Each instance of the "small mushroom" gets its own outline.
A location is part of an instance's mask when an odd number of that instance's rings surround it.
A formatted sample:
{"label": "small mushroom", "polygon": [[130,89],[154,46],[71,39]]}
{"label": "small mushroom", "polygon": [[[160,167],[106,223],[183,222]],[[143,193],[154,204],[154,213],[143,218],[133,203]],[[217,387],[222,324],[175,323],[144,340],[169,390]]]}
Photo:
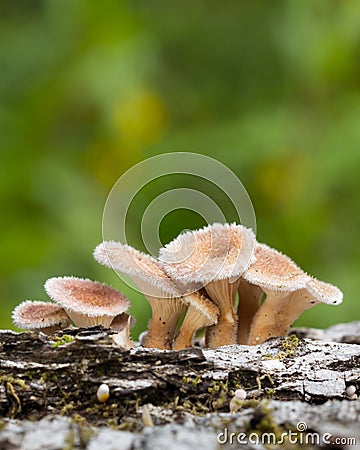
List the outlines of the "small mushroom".
{"label": "small mushroom", "polygon": [[130,276],[147,299],[152,309],[152,317],[149,323],[148,334],[146,340],[146,347],[153,347],[161,349],[171,349],[175,330],[181,315],[185,312],[186,306],[182,300],[181,295],[172,281],[166,274],[157,260],[149,255],[147,255],[127,245],[112,241],[102,243],[97,246],[94,252],[94,258],[101,264],[126,274]]}
{"label": "small mushroom", "polygon": [[[126,313],[122,313],[122,314],[116,316],[113,320],[110,325],[110,328],[115,331],[121,332],[122,331],[129,325],[130,329],[135,325],[136,321],[135,317],[130,315]],[[129,319],[130,319],[130,323],[129,324]]]}
{"label": "small mushroom", "polygon": [[352,385],[348,385],[345,391],[346,396],[351,400],[354,400],[358,398],[356,394],[356,386]]}
{"label": "small mushroom", "polygon": [[327,283],[321,282],[311,277],[304,272],[287,256],[264,244],[257,244],[255,251],[256,261],[243,273],[243,278],[254,286],[259,286],[267,296],[255,314],[249,331],[248,344],[253,345],[261,343],[270,338],[285,335],[294,321],[298,318],[303,311],[312,307],[321,302],[335,304],[341,303],[343,293],[335,287]]}
{"label": "small mushroom", "polygon": [[100,385],[97,391],[97,397],[99,401],[99,402],[104,403],[109,399],[110,393],[110,389],[108,385],[104,383]]}
{"label": "small mushroom", "polygon": [[59,330],[67,327],[71,324],[71,320],[63,308],[55,304],[48,302],[26,300],[20,304],[13,310],[12,315],[13,322],[18,328],[37,331],[40,331],[46,334],[51,334]]}
{"label": "small mushroom", "polygon": [[179,330],[179,332],[174,342],[173,349],[178,350],[191,347],[195,332],[200,329],[217,323],[219,313],[219,309],[210,300],[199,293],[195,292],[195,293],[184,295],[184,301],[189,305],[183,322]]}
{"label": "small mushroom", "polygon": [[184,233],[180,235],[160,250],[160,259],[164,264],[165,270],[173,279],[183,283],[198,283],[198,289],[205,287],[207,294],[219,309],[218,323],[207,328],[206,335],[207,345],[212,348],[237,342],[237,316],[235,310],[235,301],[237,289],[240,281],[239,277],[253,260],[253,252],[255,244],[255,237],[253,231],[240,225],[232,224],[213,224],[199,230]]}
{"label": "small mushroom", "polygon": [[230,402],[229,406],[230,410],[231,413],[235,413],[240,409],[243,404],[245,400],[247,395],[245,390],[243,389],[237,389],[234,393],[234,395]]}
{"label": "small mushroom", "polygon": [[126,349],[134,348],[135,345],[130,336],[130,331],[132,327],[136,322],[135,318],[125,313],[115,317],[111,324],[110,328],[118,332],[116,334],[110,335],[115,344],[123,349],[128,350]]}
{"label": "small mushroom", "polygon": [[109,328],[115,317],[124,312],[129,308],[129,300],[121,293],[115,289],[110,287],[105,284],[85,279],[68,276],[69,277],[56,277],[48,279],[45,284],[45,289],[50,298],[63,307],[76,326],[81,327],[86,327],[100,325]]}

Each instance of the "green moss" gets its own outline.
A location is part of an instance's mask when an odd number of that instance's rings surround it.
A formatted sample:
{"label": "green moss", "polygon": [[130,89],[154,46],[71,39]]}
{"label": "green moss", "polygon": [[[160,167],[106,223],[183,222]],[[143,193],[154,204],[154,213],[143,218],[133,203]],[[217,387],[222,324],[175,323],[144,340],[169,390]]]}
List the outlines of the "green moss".
{"label": "green moss", "polygon": [[287,338],[282,341],[282,346],[284,350],[285,356],[286,357],[294,357],[296,354],[298,346],[300,341],[298,337],[294,334],[292,334]]}
{"label": "green moss", "polygon": [[278,425],[274,420],[272,414],[273,410],[268,407],[267,401],[263,401],[255,405],[251,405],[252,408],[254,408],[254,414],[253,419],[249,422],[249,426],[246,433],[250,434],[255,432],[260,436],[264,433],[273,433],[278,441],[279,440],[284,429]]}
{"label": "green moss", "polygon": [[52,344],[52,348],[57,348],[60,346],[64,345],[73,341],[74,339],[74,337],[69,335],[64,334],[64,335],[60,337],[56,336],[54,338],[55,342]]}
{"label": "green moss", "polygon": [[8,417],[15,418],[17,414],[21,412],[22,407],[20,398],[14,386],[18,386],[23,390],[28,390],[28,386],[23,379],[13,377],[9,375],[0,375],[0,382],[4,384],[8,397],[12,399],[10,405],[8,412]]}
{"label": "green moss", "polygon": [[275,394],[275,390],[270,388],[265,388],[266,398],[270,399],[273,398],[274,394]]}
{"label": "green moss", "polygon": [[201,383],[202,383],[202,380],[200,376],[195,377],[197,378],[187,377],[183,377],[182,379],[182,383],[185,384],[191,384],[192,386],[196,386]]}
{"label": "green moss", "polygon": [[75,435],[74,430],[70,430],[70,431],[66,437],[64,445],[63,450],[73,450],[74,448],[74,443]]}
{"label": "green moss", "polygon": [[282,340],[281,344],[283,349],[276,355],[270,354],[264,354],[262,358],[264,360],[269,360],[276,359],[281,360],[287,358],[291,358],[295,356],[300,342],[299,338],[294,334],[293,334],[288,337]]}
{"label": "green moss", "polygon": [[94,430],[93,430],[89,427],[80,426],[79,429],[79,434],[81,446],[81,448],[86,448],[88,443],[93,436],[94,434]]}
{"label": "green moss", "polygon": [[27,390],[28,388],[28,387],[24,380],[10,376],[6,375],[2,375],[1,377],[0,375],[0,382],[3,383],[9,382],[10,383],[13,385],[17,385],[23,389]]}
{"label": "green moss", "polygon": [[[59,414],[62,416],[66,415],[70,410],[74,409],[75,405],[74,406],[74,402],[71,401],[71,402],[65,404],[60,411]],[[59,404],[58,406],[60,406]]]}

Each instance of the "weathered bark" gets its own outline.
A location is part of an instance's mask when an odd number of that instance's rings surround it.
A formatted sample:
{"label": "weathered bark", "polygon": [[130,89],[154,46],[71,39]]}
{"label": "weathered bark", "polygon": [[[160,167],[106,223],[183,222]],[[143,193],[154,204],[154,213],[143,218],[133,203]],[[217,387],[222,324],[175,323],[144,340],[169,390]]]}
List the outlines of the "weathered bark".
{"label": "weathered bark", "polygon": [[[353,385],[359,393],[360,383],[360,370],[359,321],[348,325],[338,326],[333,333],[335,342],[310,339],[278,338],[253,347],[238,345],[228,346],[213,350],[194,348],[178,352],[139,348],[123,351],[113,343],[111,331],[96,327],[89,329],[69,329],[54,336],[46,336],[40,333],[16,333],[9,331],[0,331],[0,415],[4,417],[0,438],[0,448],[12,450],[18,448],[61,449],[71,440],[71,448],[105,449],[118,448],[205,448],[209,450],[218,446],[217,435],[226,428],[230,432],[262,435],[267,432],[279,434],[295,429],[299,422],[305,422],[308,428],[321,434],[328,433],[338,437],[354,437],[360,445],[358,426],[360,410],[359,400],[350,400],[345,387]],[[241,387],[247,391],[247,399],[236,414],[229,414],[229,404],[234,390]],[[332,330],[295,330],[298,335],[329,339]],[[97,389],[102,382],[110,386],[110,399],[105,403],[99,403],[96,396]],[[143,414],[144,407],[150,414],[155,427],[144,427]],[[39,429],[43,430],[36,446],[32,437]],[[258,446],[248,443],[246,448],[263,448]],[[236,442],[231,448],[241,447]]]}

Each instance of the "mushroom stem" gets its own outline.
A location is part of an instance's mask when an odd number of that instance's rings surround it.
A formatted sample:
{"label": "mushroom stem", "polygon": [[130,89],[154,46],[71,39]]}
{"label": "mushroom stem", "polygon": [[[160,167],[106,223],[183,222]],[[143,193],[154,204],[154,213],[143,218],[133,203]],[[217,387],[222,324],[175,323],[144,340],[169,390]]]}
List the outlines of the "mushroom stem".
{"label": "mushroom stem", "polygon": [[222,279],[220,280],[214,281],[205,286],[207,293],[210,298],[219,308],[219,318],[217,324],[208,327],[206,331],[206,345],[210,348],[214,348],[225,345],[237,344],[237,316],[234,307],[236,294],[240,279],[232,282],[228,279]]}
{"label": "mushroom stem", "polygon": [[180,350],[192,347],[192,343],[193,337],[198,328],[198,322],[200,322],[203,316],[202,313],[192,306],[189,306],[186,315],[182,324],[179,330],[179,332],[175,340],[173,347],[174,350]]}
{"label": "mushroom stem", "polygon": [[251,284],[241,277],[238,289],[238,306],[237,310],[238,320],[238,333],[237,342],[240,344],[246,344],[248,343],[250,328],[255,315],[259,308],[263,293],[262,289],[258,286]]}
{"label": "mushroom stem", "polygon": [[209,326],[206,330],[206,337],[205,339],[206,343],[206,347],[211,348],[216,348],[221,346],[228,345],[236,344],[237,332],[237,322],[231,322],[227,321],[224,317],[220,315],[218,322],[216,325]]}
{"label": "mushroom stem", "polygon": [[181,316],[184,312],[187,306],[178,298],[159,298],[147,296],[147,297],[152,309],[152,317],[150,320],[148,327],[148,333],[146,339],[145,347],[150,348],[157,348],[167,350],[171,350],[176,327]]}
{"label": "mushroom stem", "polygon": [[300,315],[305,309],[309,309],[318,303],[304,288],[293,292],[264,290],[267,296],[255,315],[251,327],[248,340],[248,345],[254,345],[259,344],[270,338],[286,335],[291,325]]}

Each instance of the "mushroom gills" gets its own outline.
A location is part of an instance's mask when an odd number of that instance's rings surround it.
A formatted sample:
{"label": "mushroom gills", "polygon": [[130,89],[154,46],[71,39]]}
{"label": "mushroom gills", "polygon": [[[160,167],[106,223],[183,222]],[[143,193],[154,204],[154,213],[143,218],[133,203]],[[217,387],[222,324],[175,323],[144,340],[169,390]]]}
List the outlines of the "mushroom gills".
{"label": "mushroom gills", "polygon": [[312,307],[319,302],[305,289],[301,289],[292,292],[282,291],[273,291],[264,289],[267,296],[255,315],[251,326],[248,341],[248,345],[254,345],[259,344],[273,337],[284,336],[288,331],[293,322],[300,316],[303,311]]}
{"label": "mushroom gills", "polygon": [[189,306],[184,319],[174,343],[173,348],[175,350],[179,350],[192,347],[193,338],[197,330],[217,323],[219,313],[219,309],[209,299],[198,293],[185,295],[184,300],[188,302]]}

